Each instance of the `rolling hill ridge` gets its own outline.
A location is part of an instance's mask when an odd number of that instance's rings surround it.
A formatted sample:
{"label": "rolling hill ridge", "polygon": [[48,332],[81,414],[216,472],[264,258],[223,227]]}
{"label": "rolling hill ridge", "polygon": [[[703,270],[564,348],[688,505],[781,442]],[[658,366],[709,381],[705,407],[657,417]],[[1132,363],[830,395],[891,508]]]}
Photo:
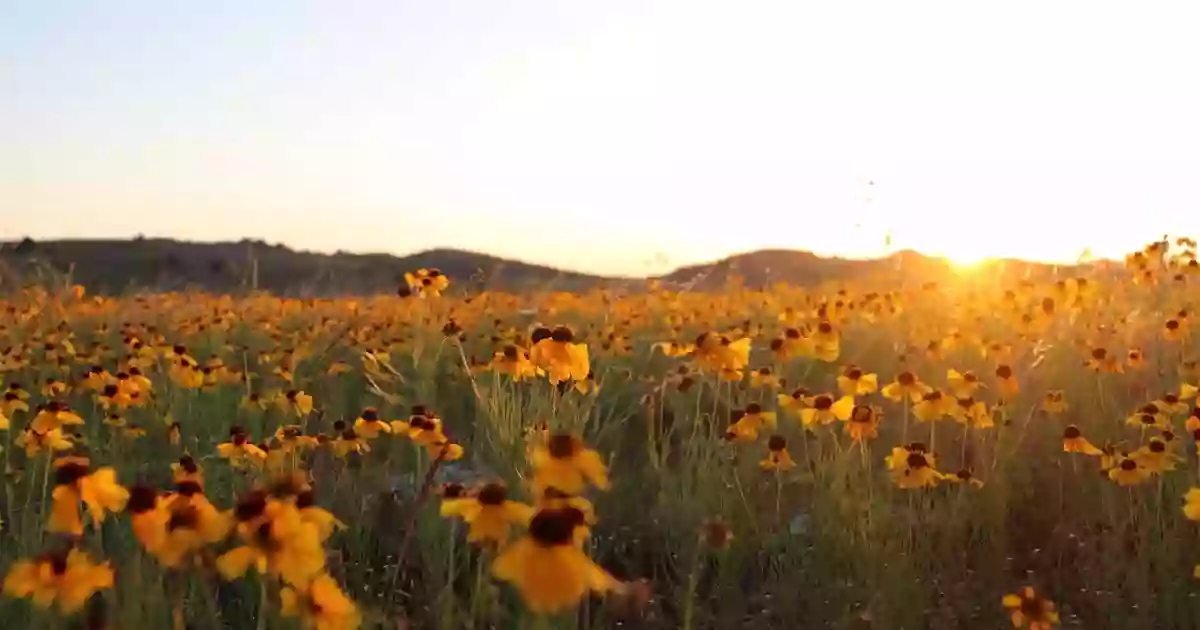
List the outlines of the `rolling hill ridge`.
{"label": "rolling hill ridge", "polygon": [[[0,243],[0,289],[34,281],[63,281],[65,274],[95,294],[117,294],[141,290],[181,290],[190,288],[218,292],[233,292],[257,288],[281,295],[314,296],[387,293],[396,291],[406,271],[435,266],[451,277],[458,289],[523,291],[536,290],[577,291],[599,286],[621,286],[641,279],[610,277],[574,272],[474,252],[446,248],[432,249],[405,256],[340,252],[332,254],[308,252],[254,240],[208,243],[156,238],[139,238],[123,240],[61,240]],[[819,256],[805,251],[770,249],[734,255],[713,262],[684,266],[656,278],[669,285],[698,290],[717,289],[734,279],[752,287],[765,287],[777,282],[806,285],[868,277],[901,281],[944,279],[957,273],[946,260],[905,250],[880,259],[851,259]],[[993,262],[997,274],[1008,276],[1046,276],[1062,269],[1056,266],[1018,261]]]}

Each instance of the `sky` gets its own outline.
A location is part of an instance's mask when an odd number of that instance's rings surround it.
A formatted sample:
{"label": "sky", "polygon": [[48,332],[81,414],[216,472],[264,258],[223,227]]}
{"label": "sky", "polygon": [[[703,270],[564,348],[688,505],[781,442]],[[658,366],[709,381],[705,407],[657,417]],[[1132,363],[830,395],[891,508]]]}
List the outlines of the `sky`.
{"label": "sky", "polygon": [[433,247],[458,247],[591,272],[640,275],[759,248],[790,248],[851,257],[874,257],[902,247],[966,261],[989,255],[1072,262],[1088,247],[1095,256],[1118,256],[1164,234],[1200,236],[1200,38],[1194,37],[1200,12],[1187,2],[746,0],[439,0],[435,1],[177,0],[9,0],[0,4],[0,239],[165,236],[203,241],[259,238],[308,250],[406,253]]}

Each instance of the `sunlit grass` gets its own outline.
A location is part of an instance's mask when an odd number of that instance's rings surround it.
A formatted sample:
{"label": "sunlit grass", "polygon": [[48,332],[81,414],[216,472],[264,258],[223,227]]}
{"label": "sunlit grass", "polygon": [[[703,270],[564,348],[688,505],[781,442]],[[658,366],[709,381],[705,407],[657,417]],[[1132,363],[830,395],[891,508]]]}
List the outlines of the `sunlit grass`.
{"label": "sunlit grass", "polygon": [[[114,569],[111,589],[101,586],[71,621],[101,627],[288,628],[317,613],[295,602],[338,590],[355,603],[344,618],[329,617],[341,600],[325,599],[323,627],[540,628],[959,628],[1035,622],[1085,628],[1196,627],[1197,530],[1181,508],[1199,473],[1192,431],[1199,428],[1191,331],[1193,244],[1156,245],[1129,261],[1126,272],[1000,285],[968,273],[954,286],[852,284],[756,291],[735,285],[715,295],[650,288],[626,292],[456,295],[444,276],[415,270],[403,295],[307,300],[177,293],[101,299],[72,288],[33,288],[8,294],[0,347],[5,388],[2,570],[71,545]],[[136,533],[137,510],[128,505],[95,526],[83,511],[80,535],[47,531],[60,481],[51,463],[70,454],[88,457],[91,472],[111,466],[122,486],[170,490],[185,455],[198,464],[208,502],[227,510],[285,471],[301,471],[312,486],[311,503],[341,522],[322,543],[321,587],[273,570],[223,580],[220,558],[255,539],[238,534],[199,544],[177,567]],[[507,499],[550,512],[544,488],[575,482],[534,464],[559,434],[597,452],[612,487],[591,476],[567,493],[592,502],[596,516],[580,548],[612,577],[577,604],[545,614],[494,566],[525,534],[529,516],[516,506],[498,544],[472,544],[467,534],[489,530],[444,507],[446,487],[503,484]],[[0,601],[3,627],[62,624],[61,614],[14,596]],[[73,445],[56,454],[29,448],[31,427],[59,426]],[[83,421],[47,416],[50,401],[64,403]],[[1083,442],[1064,453],[1064,434],[1072,424]],[[1133,464],[1128,476],[1119,472],[1123,452]],[[148,380],[129,386],[134,367]]]}

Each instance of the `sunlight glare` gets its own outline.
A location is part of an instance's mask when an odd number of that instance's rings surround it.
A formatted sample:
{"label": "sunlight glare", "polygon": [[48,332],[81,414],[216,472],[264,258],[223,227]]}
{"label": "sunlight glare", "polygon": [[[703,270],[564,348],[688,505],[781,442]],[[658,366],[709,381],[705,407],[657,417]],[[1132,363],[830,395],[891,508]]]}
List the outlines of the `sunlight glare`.
{"label": "sunlight glare", "polygon": [[965,247],[961,249],[952,249],[941,252],[941,256],[957,271],[968,271],[978,268],[980,265],[993,258],[984,250],[977,248],[969,248]]}

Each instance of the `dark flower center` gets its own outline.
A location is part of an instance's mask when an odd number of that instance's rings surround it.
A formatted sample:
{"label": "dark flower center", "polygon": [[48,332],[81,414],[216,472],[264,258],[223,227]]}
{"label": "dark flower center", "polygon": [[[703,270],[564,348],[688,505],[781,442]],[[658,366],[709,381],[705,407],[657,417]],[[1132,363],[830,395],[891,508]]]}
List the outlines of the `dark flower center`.
{"label": "dark flower center", "polygon": [[578,450],[578,444],[576,439],[572,436],[568,434],[558,434],[550,436],[547,446],[551,457],[558,459],[568,459],[574,456]]}
{"label": "dark flower center", "polygon": [[139,485],[130,489],[130,498],[127,505],[128,510],[134,514],[141,514],[150,511],[156,506],[157,493],[153,488]]}
{"label": "dark flower center", "polygon": [[483,505],[498,506],[503,504],[507,499],[507,490],[504,485],[496,483],[489,483],[480,490],[477,496],[479,503]]}
{"label": "dark flower center", "polygon": [[63,553],[59,553],[50,557],[49,562],[53,572],[56,575],[61,575],[65,573],[67,569],[67,555]]}
{"label": "dark flower center", "polygon": [[532,539],[538,544],[545,547],[561,546],[570,544],[573,538],[575,528],[580,524],[579,511],[572,508],[565,509],[544,509],[535,514],[529,525],[529,533]]}
{"label": "dark flower center", "polygon": [[89,474],[89,467],[85,464],[76,462],[72,462],[59,467],[55,472],[55,485],[74,485],[81,479]]}
{"label": "dark flower center", "polygon": [[272,530],[272,522],[268,521],[261,524],[254,533],[254,541],[260,548],[267,549],[276,549],[278,545],[274,538]]}
{"label": "dark flower center", "polygon": [[236,505],[234,509],[235,517],[238,521],[249,521],[261,515],[265,511],[267,504],[267,495],[260,491],[254,491],[242,498]]}
{"label": "dark flower center", "polygon": [[173,511],[168,521],[167,527],[168,531],[174,531],[178,529],[195,529],[199,519],[199,512],[193,505],[187,505],[177,510]]}
{"label": "dark flower center", "polygon": [[176,484],[176,491],[179,495],[190,497],[202,493],[202,488],[198,482],[189,480]]}

